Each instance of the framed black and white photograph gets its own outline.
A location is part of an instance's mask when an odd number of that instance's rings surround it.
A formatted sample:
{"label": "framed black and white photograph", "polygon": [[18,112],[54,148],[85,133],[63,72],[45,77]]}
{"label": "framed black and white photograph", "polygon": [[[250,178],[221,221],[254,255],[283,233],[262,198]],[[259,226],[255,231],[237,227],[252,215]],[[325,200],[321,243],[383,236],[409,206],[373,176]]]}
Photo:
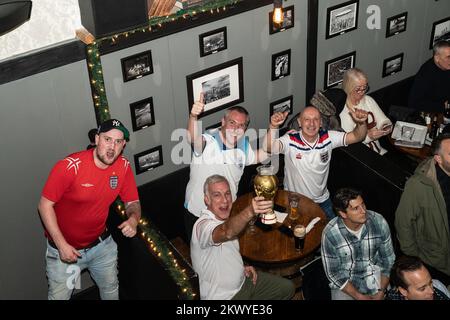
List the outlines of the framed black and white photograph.
{"label": "framed black and white photograph", "polygon": [[290,95],[290,96],[280,99],[271,103],[270,104],[270,116],[271,116],[276,112],[283,112],[288,111],[288,115],[293,113],[293,95]]}
{"label": "framed black and white photograph", "polygon": [[406,31],[407,23],[407,12],[405,12],[398,15],[391,17],[387,19],[386,34],[386,38],[396,35],[402,32]]}
{"label": "framed black and white photograph", "polygon": [[123,81],[126,82],[135,79],[137,79],[149,74],[153,74],[152,58],[150,50],[138,54],[121,59],[122,70],[123,76]]}
{"label": "framed black and white photograph", "polygon": [[202,57],[219,52],[220,51],[227,49],[227,31],[226,27],[224,27],[199,35],[200,55]]}
{"label": "framed black and white photograph", "polygon": [[269,13],[269,34],[272,34],[284,31],[290,28],[294,27],[294,19],[295,21],[294,12],[294,7],[293,5],[282,9],[284,10],[283,11],[283,22],[280,24],[274,24],[273,21],[273,11]]}
{"label": "framed black and white photograph", "polygon": [[390,57],[384,60],[383,67],[383,71],[382,76],[385,77],[392,75],[401,71],[403,63],[404,53],[402,53],[391,57]]}
{"label": "framed black and white photograph", "polygon": [[147,171],[152,170],[157,167],[163,165],[162,145],[157,147],[153,148],[134,155],[134,160],[135,164],[136,174],[140,174]]}
{"label": "framed black and white photograph", "polygon": [[359,0],[354,1],[350,1],[328,8],[327,11],[326,39],[328,39],[348,32],[357,29]]}
{"label": "framed black and white photograph", "polygon": [[145,128],[155,124],[154,109],[153,101],[152,96],[148,98],[144,99],[130,104],[130,108],[132,123],[133,131],[137,131]]}
{"label": "framed black and white photograph", "polygon": [[325,62],[325,71],[324,90],[335,86],[342,82],[345,71],[355,66],[356,51],[352,52],[344,55]]}
{"label": "framed black and white photograph", "polygon": [[272,81],[288,76],[290,73],[291,65],[290,67],[291,61],[291,49],[289,49],[272,55]]}
{"label": "framed black and white photograph", "polygon": [[202,117],[211,114],[228,107],[244,101],[243,74],[243,59],[242,57],[223,63],[187,76],[186,78],[187,84],[189,113],[194,102],[200,100],[200,95],[203,91],[204,103],[204,112],[198,117]]}
{"label": "framed black and white photograph", "polygon": [[434,44],[438,41],[443,40],[449,40],[450,42],[450,17],[434,22],[433,25],[431,35],[430,43],[430,47],[428,48],[432,49]]}

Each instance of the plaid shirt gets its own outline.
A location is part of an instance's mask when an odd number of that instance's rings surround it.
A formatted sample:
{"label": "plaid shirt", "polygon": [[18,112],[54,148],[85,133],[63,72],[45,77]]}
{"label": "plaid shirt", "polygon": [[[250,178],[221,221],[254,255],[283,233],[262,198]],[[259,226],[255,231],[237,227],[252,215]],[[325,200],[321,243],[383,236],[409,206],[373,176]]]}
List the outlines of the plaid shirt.
{"label": "plaid shirt", "polygon": [[368,294],[372,295],[378,292],[379,286],[380,275],[377,276],[378,270],[388,278],[395,259],[395,256],[391,239],[389,226],[383,217],[379,214],[373,211],[367,210],[367,221],[362,227],[361,237],[359,239],[347,230],[341,217],[336,217],[329,222],[322,233],[322,244],[321,248],[322,256],[322,260],[325,272],[330,282],[330,288],[335,289],[342,289],[349,280],[357,290],[363,294]]}

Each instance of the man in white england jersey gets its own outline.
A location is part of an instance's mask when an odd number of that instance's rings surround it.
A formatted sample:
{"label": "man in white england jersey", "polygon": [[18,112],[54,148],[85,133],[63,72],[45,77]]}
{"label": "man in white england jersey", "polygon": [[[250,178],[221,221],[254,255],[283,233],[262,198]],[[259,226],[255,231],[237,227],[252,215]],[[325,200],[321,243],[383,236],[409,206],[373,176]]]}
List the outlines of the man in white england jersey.
{"label": "man in white england jersey", "polygon": [[278,139],[274,139],[275,131],[279,126],[271,125],[266,138],[273,143],[263,143],[263,147],[267,145],[267,152],[275,154],[281,153],[285,155],[285,172],[284,189],[302,194],[308,197],[318,204],[324,211],[328,219],[332,219],[335,215],[329,198],[330,194],[327,188],[327,182],[332,149],[362,141],[365,137],[367,132],[367,112],[357,109],[349,113],[356,124],[355,129],[348,133],[322,129],[321,117],[318,109],[312,106],[307,106],[300,114],[297,120],[300,127],[299,131],[291,130]]}

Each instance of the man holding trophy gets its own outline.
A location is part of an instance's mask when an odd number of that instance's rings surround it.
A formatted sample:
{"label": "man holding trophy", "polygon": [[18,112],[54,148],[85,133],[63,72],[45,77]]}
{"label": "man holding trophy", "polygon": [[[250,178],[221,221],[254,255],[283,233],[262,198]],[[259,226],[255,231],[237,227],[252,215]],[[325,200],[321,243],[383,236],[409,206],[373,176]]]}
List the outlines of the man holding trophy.
{"label": "man holding trophy", "polygon": [[256,196],[250,205],[240,212],[230,217],[232,205],[232,196],[229,184],[225,177],[218,175],[212,175],[207,178],[204,184],[204,201],[207,207],[194,225],[191,243],[191,256],[194,270],[199,274],[200,298],[210,300],[224,299],[245,300],[251,299],[268,300],[283,300],[292,298],[294,291],[294,284],[289,280],[272,274],[256,271],[252,266],[244,266],[239,249],[238,235],[244,230],[251,219],[260,214],[265,214],[272,210],[273,200],[267,200],[262,196]]}
{"label": "man holding trophy", "polygon": [[268,153],[278,154],[281,153],[285,155],[285,175],[284,186],[285,190],[296,192],[304,195],[308,197],[319,205],[325,213],[328,219],[332,219],[335,215],[329,198],[330,194],[327,188],[327,182],[332,149],[362,141],[366,137],[367,131],[367,112],[362,110],[356,109],[349,113],[356,125],[355,129],[348,133],[322,129],[321,115],[318,109],[312,106],[307,106],[300,114],[297,120],[300,127],[299,131],[293,130],[288,131],[285,135],[277,139],[274,138],[275,131],[279,127],[272,123],[265,138],[268,140],[262,143]]}

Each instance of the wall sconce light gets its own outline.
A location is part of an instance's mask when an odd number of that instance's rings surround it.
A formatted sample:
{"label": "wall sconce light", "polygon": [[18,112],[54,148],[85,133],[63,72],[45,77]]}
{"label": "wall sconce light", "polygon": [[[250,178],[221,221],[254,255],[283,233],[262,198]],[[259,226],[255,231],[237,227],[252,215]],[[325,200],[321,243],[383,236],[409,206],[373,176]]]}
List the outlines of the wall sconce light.
{"label": "wall sconce light", "polygon": [[274,6],[273,19],[273,23],[276,24],[282,24],[283,22],[284,16],[283,12],[282,3],[283,0],[274,0],[273,4]]}
{"label": "wall sconce light", "polygon": [[32,1],[18,1],[4,0],[0,0],[0,36],[7,33],[7,32],[11,31],[30,19],[31,10],[32,6]]}

